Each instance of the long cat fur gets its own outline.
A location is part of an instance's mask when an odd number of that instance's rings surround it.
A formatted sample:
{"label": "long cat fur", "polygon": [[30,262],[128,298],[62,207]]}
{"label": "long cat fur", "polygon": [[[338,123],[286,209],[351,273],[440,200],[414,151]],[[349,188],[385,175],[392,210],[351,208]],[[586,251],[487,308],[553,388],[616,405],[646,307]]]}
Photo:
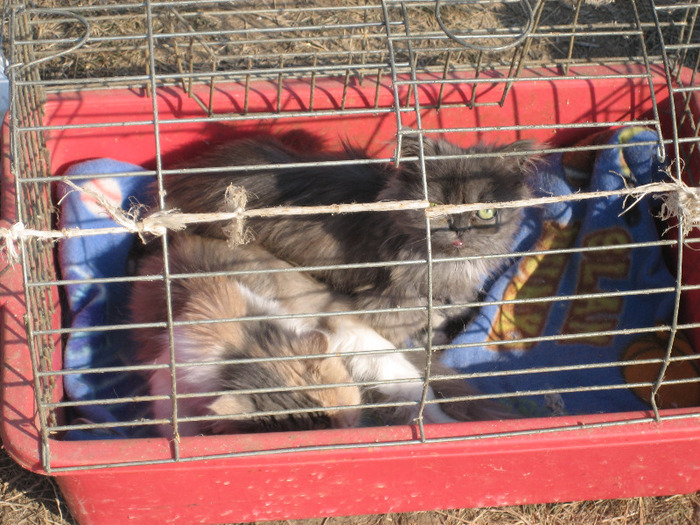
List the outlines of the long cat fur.
{"label": "long cat fur", "polygon": [[[181,168],[221,167],[221,171],[167,175],[164,179],[167,206],[190,212],[229,211],[223,195],[230,184],[245,187],[248,197],[247,208],[324,205],[343,203],[424,199],[423,177],[418,161],[403,161],[399,166],[371,163],[364,155],[350,149],[344,155],[298,152],[272,137],[257,137],[220,144],[177,166]],[[427,256],[426,225],[423,210],[387,211],[252,219],[248,223],[255,242],[262,245],[276,256],[297,266],[320,266],[358,263],[424,261]],[[529,196],[526,180],[531,158],[532,143],[523,141],[499,147],[482,145],[466,150],[443,140],[423,139],[425,160],[428,201],[437,204],[460,204],[515,201]],[[509,250],[518,227],[519,210],[512,208],[500,208],[491,222],[480,219],[476,211],[440,217],[430,220],[432,258],[458,258],[434,263],[432,269],[433,305],[456,305],[475,301],[485,278],[501,265],[499,258],[461,259],[470,256],[506,254]],[[336,290],[351,296],[356,310],[392,309],[386,312],[364,314],[362,318],[396,346],[404,346],[408,339],[427,326],[428,265],[420,263],[315,271],[311,274]],[[433,310],[433,326],[439,335],[432,342],[446,342],[447,318],[464,315],[464,309]],[[271,164],[314,163],[346,159],[359,162],[328,166],[321,164],[304,167],[265,168]],[[225,236],[221,223],[211,223],[192,230],[215,238]],[[402,157],[418,157],[420,143],[415,139],[404,139]],[[227,166],[250,166],[247,170],[226,170]],[[484,153],[489,157],[464,157],[470,153]],[[424,307],[414,310],[397,310],[397,308]]]}
{"label": "long cat fur", "polygon": [[[177,434],[182,436],[212,433],[230,433],[327,428],[343,428],[356,426],[359,420],[361,399],[359,388],[354,386],[342,360],[331,353],[333,348],[327,336],[311,324],[287,319],[235,322],[207,322],[241,317],[279,315],[286,313],[279,303],[256,293],[237,279],[225,276],[207,275],[201,277],[173,280],[171,285],[173,320],[188,323],[173,327],[173,340],[175,359],[178,365],[233,360],[237,362],[177,368],[177,394],[209,393],[213,395],[177,399],[178,417],[221,416],[215,419],[179,422]],[[225,269],[205,242],[199,243],[196,238],[181,238],[172,243],[169,266],[172,273],[212,272]],[[166,321],[167,303],[163,281],[136,281],[133,286],[130,299],[132,321],[153,323]],[[150,327],[132,330],[140,360],[146,364],[170,364],[170,338],[167,329]],[[151,395],[168,395],[173,391],[170,368],[159,368],[150,373],[149,386]],[[157,275],[163,272],[163,259],[155,253],[139,263],[139,274]],[[153,402],[153,414],[156,419],[169,419],[172,412],[172,400],[162,399]],[[173,426],[161,423],[156,430],[163,436],[173,435]],[[242,393],[267,388],[273,391]],[[259,414],[286,410],[283,414]],[[274,361],[264,359],[281,358]]]}
{"label": "long cat fur", "polygon": [[[172,283],[174,315],[182,315],[183,310],[191,311],[196,301],[203,305],[197,310],[203,314],[209,309],[209,318],[234,317],[240,315],[240,311],[211,311],[213,302],[230,288],[244,288],[255,294],[260,300],[274,302],[276,313],[303,314],[345,312],[353,308],[348,298],[328,288],[280,260],[258,245],[247,245],[231,249],[224,240],[186,235],[176,235],[169,246],[169,265],[171,273],[253,271],[258,273],[238,274],[234,276],[200,277],[190,280],[175,279]],[[325,375],[308,377],[309,385],[347,382],[346,371],[354,382],[371,384],[365,391],[371,399],[387,403],[411,402],[405,406],[376,410],[378,419],[384,423],[405,424],[414,422],[423,389],[423,372],[389,342],[353,315],[329,315],[318,317],[308,316],[286,321],[295,323],[295,329],[303,334],[326,333],[328,338],[325,350],[332,356],[341,355],[346,368],[341,369],[338,357],[327,357],[319,362],[325,363]],[[427,404],[423,412],[424,422],[440,423],[464,420],[500,419],[511,415],[496,403],[460,401],[443,405]],[[164,319],[164,304],[152,304],[164,301],[163,289],[153,282],[145,281],[134,285],[132,304],[134,319]],[[154,354],[153,341],[167,342],[165,334],[156,329],[138,330],[143,359],[147,362],[169,362],[169,352],[164,344]],[[449,396],[468,396],[476,392],[464,381],[443,381],[436,384],[438,389],[428,388],[428,401]],[[246,323],[206,324],[192,328],[214,331],[213,336],[227,341],[240,330],[237,326],[242,325],[251,331],[256,320]],[[346,387],[319,391],[331,399],[322,406],[357,404],[357,392]],[[351,426],[357,422],[357,413],[352,410],[339,410],[331,413],[330,423],[334,426]],[[141,262],[138,273],[147,275],[162,273],[162,257],[154,253]],[[170,391],[169,374],[165,369],[150,383],[161,393]],[[265,380],[261,374],[250,375],[258,380],[257,388],[281,385],[267,384],[275,371],[276,363],[269,362],[266,366],[272,369]],[[256,355],[284,355],[278,347],[266,348],[258,346]],[[207,407],[211,413],[221,413],[221,409],[232,410],[222,400]],[[175,341],[176,349],[183,345],[183,327],[179,327]],[[239,372],[241,368],[230,367],[227,385],[235,387],[232,375]],[[297,344],[289,347],[303,355],[310,354]],[[199,378],[193,388],[203,389],[207,383]],[[313,337],[313,350],[320,354],[318,339]],[[438,372],[448,375],[455,371],[445,367]],[[212,376],[226,371],[211,367]],[[277,378],[283,378],[288,372],[277,370]],[[239,354],[247,355],[248,351],[239,346]],[[291,397],[297,404],[302,405],[301,400]],[[283,270],[275,272],[261,272],[261,270]],[[167,404],[160,408],[167,413]],[[302,342],[310,337],[305,335]]]}

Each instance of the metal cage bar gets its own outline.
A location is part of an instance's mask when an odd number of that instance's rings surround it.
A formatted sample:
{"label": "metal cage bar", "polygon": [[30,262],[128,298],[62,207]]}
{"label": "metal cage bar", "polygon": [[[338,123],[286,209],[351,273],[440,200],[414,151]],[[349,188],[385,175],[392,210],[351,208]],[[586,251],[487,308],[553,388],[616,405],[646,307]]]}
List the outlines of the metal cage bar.
{"label": "metal cage bar", "polygon": [[[138,131],[147,127],[152,134],[155,165],[143,172],[126,172],[119,175],[150,177],[157,181],[161,209],[165,208],[163,179],[184,170],[167,168],[162,136],[170,127],[209,124],[252,126],[262,120],[281,125],[296,120],[336,117],[385,117],[394,121],[399,149],[371,159],[328,161],[327,166],[414,162],[422,167],[425,202],[427,198],[426,161],[440,160],[424,153],[423,141],[432,135],[549,132],[589,133],[621,124],[656,128],[659,150],[690,165],[697,150],[699,127],[694,105],[698,59],[697,3],[632,2],[633,8],[614,22],[601,18],[581,0],[570,8],[541,1],[523,18],[522,1],[433,2],[418,0],[343,3],[273,9],[273,2],[147,2],[65,7],[48,10],[16,8],[9,21],[13,99],[10,120],[18,221],[39,229],[52,230],[51,170],[43,134],[70,132]],[[183,422],[213,419],[179,417],[177,401],[222,392],[178,393],[176,370],[213,363],[178,364],[175,353],[175,329],[188,324],[173,318],[171,284],[197,276],[169,271],[168,236],[161,241],[166,270],[158,276],[71,280],[56,276],[50,240],[21,240],[27,328],[41,432],[43,469],[52,473],[112,466],[128,466],[310,451],[426,444],[577,430],[579,425],[434,438],[422,425],[425,408],[454,400],[428,399],[429,385],[441,379],[467,379],[613,367],[629,364],[618,360],[576,366],[436,375],[425,365],[421,399],[417,400],[419,430],[415,438],[378,443],[345,443],[191,456],[182,453],[177,428]],[[58,412],[85,406],[87,402],[53,398],[62,378],[84,372],[53,368],[51,359],[58,340],[80,331],[121,331],[148,328],[165,328],[169,339],[169,364],[94,368],[92,374],[171,369],[172,418],[109,423],[57,421]],[[650,111],[597,121],[449,125],[425,117],[426,113],[456,110],[480,111],[511,104],[517,90],[549,84],[608,81],[628,81],[649,104]],[[431,292],[425,305],[406,308],[438,310],[468,306],[547,303],[675,293],[673,320],[667,325],[560,335],[561,340],[662,332],[669,335],[665,356],[638,360],[635,366],[659,366],[658,379],[621,385],[577,386],[566,389],[534,389],[495,394],[476,394],[458,399],[472,401],[621,388],[650,389],[654,417],[581,425],[590,428],[697,417],[697,413],[665,415],[656,405],[656,394],[662,386],[694,382],[664,377],[673,362],[694,362],[698,356],[672,356],[675,334],[698,325],[679,319],[680,296],[697,288],[677,280],[675,286],[620,292],[608,292],[435,306]],[[56,295],[72,284],[120,282],[130,283],[150,279],[164,282],[170,312],[164,323],[107,325],[79,329],[53,324]],[[77,466],[53,465],[51,449],[55,434],[69,431],[151,426],[165,423],[173,424],[172,455],[166,459]],[[134,120],[117,121],[100,114],[88,123],[46,122],[42,113],[45,94],[56,97],[122,85],[144,90],[150,96],[151,112]],[[678,239],[585,248],[539,250],[528,255],[594,254],[650,246],[669,247],[677,251],[676,275],[683,276],[683,252],[693,248],[681,225]],[[177,117],[160,107],[158,93],[176,86],[199,108]],[[446,14],[466,11],[479,20],[503,21],[496,27],[464,27],[457,34]],[[357,314],[349,311],[217,319],[210,323],[256,321]],[[98,405],[151,402],[164,396],[138,395],[94,401]],[[401,157],[401,141],[417,136],[420,145],[418,157]],[[89,65],[102,53],[120,58],[111,68],[105,66],[93,75]],[[432,266],[445,261],[431,253],[429,233],[427,258],[410,264],[428,264],[428,289],[432,291]],[[221,92],[234,85],[237,90],[237,107],[221,105]],[[551,340],[542,335],[492,343],[494,347]],[[362,403],[362,408],[411,406],[412,401]],[[659,108],[659,74],[664,76],[669,105]],[[606,56],[597,43],[603,40],[622,43],[615,53]],[[230,167],[230,172],[282,168],[277,164]],[[575,149],[558,144],[541,151],[565,154]],[[458,345],[437,345],[427,342],[425,355]],[[676,160],[673,176],[680,181],[686,166]],[[340,96],[328,96],[325,81],[333,81]],[[576,151],[605,151],[606,145],[587,145]],[[380,382],[358,380],[356,385],[369,390]],[[271,96],[264,99],[257,94],[261,85],[270,87]],[[398,348],[395,352],[420,354],[423,348]],[[310,271],[325,268],[320,265],[287,271]],[[262,388],[249,392],[277,392],[279,388]],[[337,271],[359,266],[335,265]],[[290,165],[313,168],[314,162]],[[289,391],[304,392],[309,387],[294,387]],[[244,272],[226,272],[216,275],[235,276]],[[430,9],[444,13],[438,21]],[[499,50],[501,41],[515,44]],[[563,10],[569,19],[555,18]],[[523,252],[495,257],[522,256]]]}

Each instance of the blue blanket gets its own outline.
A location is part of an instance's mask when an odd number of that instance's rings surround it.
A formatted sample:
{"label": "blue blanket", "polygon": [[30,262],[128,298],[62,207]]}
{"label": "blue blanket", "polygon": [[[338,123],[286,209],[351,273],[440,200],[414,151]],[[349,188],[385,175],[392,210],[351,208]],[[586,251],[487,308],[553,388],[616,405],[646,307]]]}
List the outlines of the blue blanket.
{"label": "blue blanket", "polygon": [[[672,293],[651,292],[622,296],[600,294],[673,287],[675,281],[665,265],[661,248],[656,245],[603,251],[526,255],[509,267],[488,288],[485,301],[512,301],[560,296],[566,299],[541,302],[485,306],[453,343],[467,346],[446,351],[443,359],[445,363],[465,373],[484,373],[473,380],[476,387],[487,393],[540,392],[534,395],[507,397],[506,401],[517,411],[525,415],[577,414],[648,409],[648,388],[613,388],[655,379],[659,368],[608,364],[648,357],[650,347],[657,347],[653,357],[664,356],[667,339],[664,333],[624,334],[617,331],[667,324],[672,317],[674,297]],[[646,197],[625,212],[634,199],[614,196],[605,198],[558,203],[526,209],[514,251],[520,252],[617,245],[659,240],[656,225],[650,209],[652,198]],[[568,195],[580,191],[616,190],[661,180],[665,173],[655,154],[657,135],[646,128],[622,128],[588,138],[587,144],[623,144],[628,147],[601,150],[597,153],[554,154],[539,168],[533,185],[538,196]],[[577,294],[599,294],[583,299],[567,299]],[[580,387],[587,388],[582,392],[566,392]],[[516,342],[497,345],[492,343],[512,340]],[[667,399],[667,406],[673,406],[673,400]]]}
{"label": "blue blanket", "polygon": [[[59,260],[63,278],[67,280],[118,278],[126,275],[127,263],[133,240],[132,233],[120,233],[64,239],[59,245]],[[70,328],[77,329],[88,327],[124,324],[128,316],[126,310],[128,292],[128,283],[118,282],[91,282],[66,285],[66,294],[72,320]],[[64,369],[77,370],[126,366],[135,362],[129,353],[131,346],[127,329],[100,331],[77,331],[69,334],[64,353]],[[137,372],[80,373],[64,376],[64,389],[68,398],[75,401],[95,401],[129,397],[147,393],[145,378]],[[116,223],[108,215],[94,197],[61,184],[58,189],[61,205],[59,224],[61,228],[79,227],[85,229],[115,227]],[[146,178],[141,176],[114,176],[76,181],[79,186],[105,197],[108,204],[128,210],[133,202],[147,202]],[[74,424],[107,423],[135,420],[147,413],[148,404],[123,402],[117,404],[80,406],[76,411]],[[108,159],[85,161],[73,166],[66,172],[66,176],[128,173],[143,170],[141,167]],[[117,426],[98,430],[75,430],[68,433],[67,439],[121,437],[140,434],[146,428]]]}
{"label": "blue blanket", "polygon": [[[505,400],[524,416],[648,409],[645,388],[626,388],[626,383],[640,381],[640,371],[652,375],[654,369],[608,365],[626,359],[635,359],[641,342],[665,345],[663,334],[626,334],[568,338],[564,340],[524,341],[495,345],[496,341],[640,328],[667,323],[672,316],[673,296],[668,292],[569,300],[571,294],[642,290],[673,285],[674,280],[666,268],[659,246],[590,253],[531,254],[523,257],[486,285],[486,301],[561,296],[565,299],[538,303],[485,306],[454,343],[465,346],[445,351],[444,362],[466,373],[487,373],[474,379],[476,386],[489,394],[541,391],[540,395],[512,396]],[[624,198],[609,198],[554,204],[527,210],[515,249],[521,251],[586,247],[657,240],[658,236],[647,197],[626,213]],[[536,172],[533,184],[539,195],[565,195],[582,190],[611,190],[659,179],[663,174],[654,154],[654,146],[644,145],[607,149],[591,155],[551,155]],[[61,269],[66,279],[119,277],[125,275],[133,235],[122,233],[63,240],[59,247]],[[128,283],[77,283],[66,287],[73,328],[125,323]],[[73,370],[123,366],[131,362],[128,331],[75,331],[68,337],[64,358],[65,368]],[[134,370],[102,373],[79,373],[65,377],[66,397],[76,401],[108,400],[145,393],[146,379]],[[68,439],[80,439],[144,435],[148,427],[119,425],[148,415],[147,403],[124,402],[116,404],[80,406],[76,410],[74,422],[115,423],[113,429],[69,432]],[[62,188],[60,227],[94,228],[114,225],[91,196]],[[128,209],[132,201],[146,202],[146,176],[123,176],[92,178],[82,184],[107,197],[110,203]],[[142,168],[113,160],[103,159],[76,164],[66,175],[126,173]],[[644,128],[619,128],[594,139],[612,144],[656,143],[656,134]],[[565,389],[587,386],[590,391],[568,394]],[[596,389],[601,385],[620,385],[620,389]],[[550,367],[566,367],[561,371],[546,371]]]}

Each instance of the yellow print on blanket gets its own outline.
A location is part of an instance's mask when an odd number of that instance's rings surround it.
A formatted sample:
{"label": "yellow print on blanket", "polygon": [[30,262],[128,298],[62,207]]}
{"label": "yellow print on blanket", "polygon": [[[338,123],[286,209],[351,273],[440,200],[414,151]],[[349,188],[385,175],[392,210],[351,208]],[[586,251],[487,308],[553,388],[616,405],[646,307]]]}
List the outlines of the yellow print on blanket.
{"label": "yellow print on blanket", "polygon": [[[508,344],[490,346],[494,350],[527,350],[537,343],[521,340],[539,336],[543,333],[552,304],[551,300],[542,302],[520,302],[502,305],[494,318],[487,341],[500,341],[509,340],[514,342]],[[514,300],[521,301],[555,296],[571,255],[567,252],[553,254],[536,254],[524,256],[519,263],[516,274],[504,291],[503,300],[508,301]],[[563,226],[552,220],[543,223],[543,232],[533,250],[534,252],[563,249],[572,245],[579,231],[579,223]]]}
{"label": "yellow print on blanket", "polygon": [[[495,316],[487,341],[513,341],[507,344],[491,345],[491,350],[528,350],[538,343],[528,340],[543,335],[554,301],[545,299],[557,297],[566,268],[570,262],[572,254],[567,253],[527,255],[521,259],[516,274],[504,291],[503,300],[516,302],[502,305]],[[606,296],[571,300],[559,334],[583,334],[615,330],[625,302],[622,297]],[[581,253],[575,290],[575,295],[603,293],[600,284],[602,279],[623,280],[628,278],[631,264],[631,252],[629,248],[586,251]],[[579,231],[579,222],[565,227],[555,222],[544,222],[543,232],[533,251],[546,251],[572,247]],[[583,248],[622,245],[631,242],[629,232],[623,228],[614,227],[593,232],[582,240]],[[557,344],[588,344],[598,346],[606,346],[612,343],[613,335],[599,335],[572,339],[562,339]]]}
{"label": "yellow print on blanket", "polygon": [[[563,334],[582,334],[609,331],[617,327],[624,305],[624,298],[617,296],[605,296],[571,300],[562,330]],[[586,294],[598,294],[604,292],[600,287],[601,279],[624,280],[628,278],[631,265],[631,248],[621,248],[620,249],[598,250],[581,253],[576,290],[577,295]],[[631,242],[630,234],[625,228],[615,227],[596,231],[585,237],[582,243],[584,247],[597,247],[623,245]],[[598,335],[583,338],[559,340],[559,344],[586,344],[604,347],[611,344],[615,335]]]}

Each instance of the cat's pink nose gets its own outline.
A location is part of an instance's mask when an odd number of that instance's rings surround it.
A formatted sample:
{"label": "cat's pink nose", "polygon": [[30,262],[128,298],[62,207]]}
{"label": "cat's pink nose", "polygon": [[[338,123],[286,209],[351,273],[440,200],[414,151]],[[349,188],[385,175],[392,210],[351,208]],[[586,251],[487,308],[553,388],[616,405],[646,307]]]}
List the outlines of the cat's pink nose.
{"label": "cat's pink nose", "polygon": [[455,239],[452,243],[455,247],[459,248],[463,247],[464,244],[462,240],[458,239]]}

